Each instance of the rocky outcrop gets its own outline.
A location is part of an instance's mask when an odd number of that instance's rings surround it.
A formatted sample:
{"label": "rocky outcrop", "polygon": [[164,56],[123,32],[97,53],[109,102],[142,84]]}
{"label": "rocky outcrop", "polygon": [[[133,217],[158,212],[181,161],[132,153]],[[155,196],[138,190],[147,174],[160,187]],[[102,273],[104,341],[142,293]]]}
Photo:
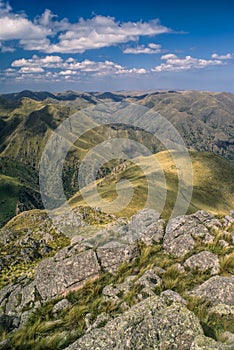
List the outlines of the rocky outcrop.
{"label": "rocky outcrop", "polygon": [[166,251],[171,254],[178,257],[184,257],[188,253],[194,248],[196,239],[200,239],[205,243],[211,242],[215,239],[210,233],[207,227],[209,225],[211,228],[216,225],[213,216],[204,211],[200,211],[192,215],[182,216],[170,220],[167,225],[165,235],[163,241],[163,246]]}
{"label": "rocky outcrop", "polygon": [[135,244],[132,244],[128,246],[120,244],[117,242],[110,242],[102,247],[97,249],[96,253],[99,260],[101,266],[104,271],[113,272],[115,272],[118,268],[121,263],[126,262],[130,262],[139,254],[139,250]]}
{"label": "rocky outcrop", "polygon": [[220,270],[220,266],[218,257],[214,254],[210,252],[206,251],[204,251],[199,253],[192,256],[185,261],[184,266],[187,268],[195,270],[205,271],[209,271],[213,275],[218,274]]}
{"label": "rocky outcrop", "polygon": [[164,230],[165,220],[159,219],[160,215],[153,210],[148,209],[144,209],[137,214],[133,216],[128,226],[128,235],[129,239],[134,240],[141,240],[146,244],[150,244],[157,243],[161,241],[164,235]]}
{"label": "rocky outcrop", "polygon": [[213,339],[200,335],[194,339],[194,340],[191,346],[190,350],[231,350],[233,349],[232,345],[227,345],[220,343],[217,342]]}
{"label": "rocky outcrop", "polygon": [[194,289],[191,293],[193,295],[205,298],[208,301],[213,305],[222,303],[223,304],[227,305],[232,306],[234,305],[234,276],[228,277],[218,276],[214,276],[209,279],[199,286]]}
{"label": "rocky outcrop", "polygon": [[161,242],[164,234],[165,221],[159,218],[159,213],[152,209],[143,209],[131,218],[130,222],[124,222],[122,219],[113,224],[107,225],[107,227],[95,233],[88,241],[97,246],[102,246],[106,243],[114,241],[127,245],[134,244],[139,241],[143,241],[145,245],[150,245]]}
{"label": "rocky outcrop", "polygon": [[[99,231],[93,239],[76,235],[69,245],[60,250],[52,257],[45,259],[38,264],[34,276],[21,278],[15,283],[0,289],[0,328],[9,333],[27,324],[28,317],[49,300],[54,305],[51,310],[52,322],[60,322],[59,317],[73,307],[69,292],[82,288],[87,281],[97,279],[102,273],[110,279],[110,283],[101,287],[99,296],[104,304],[117,311],[114,316],[102,311],[94,315],[90,313],[85,314],[83,321],[86,325],[83,336],[67,349],[71,350],[76,349],[152,349],[232,349],[204,336],[201,326],[196,316],[187,309],[188,302],[186,293],[180,294],[174,291],[178,269],[179,279],[195,274],[196,269],[208,280],[190,291],[188,295],[206,299],[210,304],[207,315],[232,320],[234,312],[234,278],[230,276],[216,276],[209,278],[209,274],[218,274],[221,270],[218,256],[209,251],[210,242],[216,241],[218,249],[223,249],[224,254],[230,254],[231,250],[230,234],[222,222],[204,211],[200,211],[192,215],[178,217],[170,220],[165,230],[165,224],[154,211],[145,209],[134,216],[129,223],[123,222],[116,226],[111,224],[106,229]],[[129,263],[132,272],[119,283],[118,267],[123,263]],[[222,247],[217,240],[216,230],[221,230],[223,239],[228,244]],[[198,254],[195,249],[196,244],[200,244]],[[159,263],[161,257],[166,260],[163,264]],[[230,216],[224,223],[231,222]],[[48,236],[48,241],[52,240],[53,236]],[[139,264],[133,263],[138,258]],[[227,339],[232,339],[231,332]],[[204,250],[200,251],[203,243]],[[112,282],[116,278],[118,282]]]}
{"label": "rocky outcrop", "polygon": [[83,350],[98,349],[102,350],[127,349],[131,350],[148,349],[175,349],[186,350],[190,348],[196,336],[204,334],[199,322],[195,315],[179,303],[168,303],[162,298],[155,296],[147,299],[139,303],[126,312],[122,315],[110,321],[102,329],[94,329],[66,349],[69,350]]}
{"label": "rocky outcrop", "polygon": [[101,269],[94,251],[90,249],[77,255],[72,255],[66,258],[61,258],[57,262],[55,258],[46,259],[40,263],[36,271],[35,278],[35,284],[41,296],[44,300],[50,299],[54,297],[75,289],[81,287],[88,278],[94,279],[98,277],[100,273]]}

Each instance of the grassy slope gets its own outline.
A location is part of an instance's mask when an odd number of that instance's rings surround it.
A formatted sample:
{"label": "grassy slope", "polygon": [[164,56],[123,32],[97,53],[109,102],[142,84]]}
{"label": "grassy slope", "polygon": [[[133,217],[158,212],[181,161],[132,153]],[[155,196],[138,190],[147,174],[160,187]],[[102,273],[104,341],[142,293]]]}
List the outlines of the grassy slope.
{"label": "grassy slope", "polygon": [[16,213],[16,208],[18,203],[20,203],[20,211],[24,210],[33,209],[34,207],[41,208],[41,204],[39,191],[38,178],[36,171],[32,167],[28,166],[27,167],[19,161],[9,159],[0,157],[0,194],[1,192],[0,201],[0,227],[13,217]]}
{"label": "grassy slope", "polygon": [[[34,169],[36,178],[37,167],[44,147],[53,129],[77,109],[81,109],[93,104],[101,102],[122,98],[130,102],[142,104],[158,111],[173,123],[178,129],[185,140],[189,148],[201,151],[209,150],[223,155],[232,158],[232,148],[229,144],[233,134],[233,112],[234,100],[232,94],[199,92],[167,93],[167,92],[147,94],[141,97],[131,93],[121,97],[114,94],[82,94],[67,92],[58,97],[61,101],[54,100],[48,93],[42,93],[41,99],[39,92],[35,95],[27,91],[9,100],[4,100],[3,95],[0,99],[0,163],[2,158],[6,158]],[[78,189],[77,178],[80,159],[85,155],[88,149],[110,137],[119,137],[132,138],[138,140],[143,139],[145,145],[154,151],[163,149],[157,145],[156,149],[152,149],[154,142],[146,135],[134,136],[132,131],[115,131],[102,127],[100,131],[94,130],[88,133],[74,145],[66,159],[63,176],[65,192],[69,199]],[[222,198],[229,196],[209,185],[210,173],[203,165],[202,173],[207,174],[208,179],[195,182],[195,187],[192,210],[202,205],[209,209],[215,208],[215,212],[224,212],[231,205],[219,204]],[[139,197],[141,203],[147,186],[139,172],[129,170],[129,176],[133,178],[136,191],[134,199],[135,203]],[[177,181],[172,171],[168,169],[167,174],[169,186],[168,190],[167,207],[173,206]],[[35,191],[35,181],[28,176],[26,186],[32,187],[32,191],[22,198],[26,203],[24,210],[32,208],[40,208],[34,199],[32,204],[30,198],[38,195]],[[107,193],[105,185],[98,188],[103,196],[110,199],[115,197],[115,185],[113,181],[108,188],[111,193]],[[0,164],[0,173],[21,180],[25,178],[26,171],[17,170],[17,174],[6,171],[2,172]],[[6,215],[0,225],[11,217]],[[201,173],[198,165],[197,176]],[[164,210],[165,217],[170,215]],[[133,210],[139,206],[132,205]],[[216,165],[209,168],[214,170]],[[218,171],[223,169],[221,165]],[[226,142],[224,146],[219,145]],[[166,164],[164,159],[162,164]],[[218,160],[218,164],[223,163]],[[133,213],[129,210],[129,214]]]}
{"label": "grassy slope", "polygon": [[0,200],[0,222],[7,222],[11,217],[15,215],[19,192],[21,186],[17,179],[8,176],[0,175],[0,191],[1,195]]}
{"label": "grassy slope", "polygon": [[[188,212],[194,212],[199,209],[204,209],[216,214],[224,214],[229,212],[234,206],[233,191],[234,193],[233,180],[234,163],[226,160],[221,157],[215,156],[209,153],[202,153],[192,152],[191,155],[194,176],[193,179],[193,194],[191,203]],[[116,183],[124,179],[131,181],[134,189],[134,195],[128,207],[117,215],[129,216],[144,207],[147,197],[148,185],[144,174],[140,168],[132,163],[123,170],[115,171],[109,176],[103,180],[98,180],[98,190],[100,195],[107,201],[112,201],[117,197],[116,188]],[[155,184],[159,189],[159,197],[165,188],[164,183],[159,177],[160,171],[152,167],[156,160],[159,162],[165,173],[167,194],[166,203],[162,215],[166,219],[168,219],[176,199],[178,186],[178,180],[177,171],[169,152],[165,151],[152,156],[139,158],[139,165],[143,165],[147,168],[146,173],[155,172],[156,176],[156,180]],[[93,185],[83,190],[89,201],[98,207],[100,204],[95,198],[93,192]],[[79,192],[69,201],[74,208],[79,205],[87,205]],[[124,183],[120,187],[120,195],[125,193],[128,185]]]}

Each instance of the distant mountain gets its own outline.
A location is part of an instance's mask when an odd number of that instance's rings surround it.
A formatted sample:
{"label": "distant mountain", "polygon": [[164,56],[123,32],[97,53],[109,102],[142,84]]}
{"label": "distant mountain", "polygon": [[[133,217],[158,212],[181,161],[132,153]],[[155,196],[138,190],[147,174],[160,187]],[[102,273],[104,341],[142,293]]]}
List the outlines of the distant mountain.
{"label": "distant mountain", "polygon": [[[67,118],[78,110],[104,103],[124,101],[141,105],[158,112],[167,119],[176,127],[183,138],[189,150],[203,152],[211,152],[234,161],[234,95],[227,93],[217,93],[190,91],[160,91],[147,93],[133,92],[94,92],[90,93],[67,91],[62,93],[36,92],[26,90],[19,93],[0,95],[0,163],[5,162],[4,167],[0,167],[0,174],[14,179],[24,188],[22,197],[22,187],[19,192],[14,190],[14,200],[11,204],[11,209],[6,218],[0,218],[0,225],[14,215],[18,211],[33,208],[41,208],[41,203],[38,194],[38,166],[45,145],[53,131]],[[63,178],[66,196],[69,198],[79,190],[77,180],[80,161],[90,148],[111,137],[121,137],[133,139],[144,144],[154,153],[163,151],[164,147],[150,134],[121,125],[116,126],[112,125],[111,127],[103,126],[88,133],[73,146],[66,159],[64,165]],[[100,172],[99,176],[103,176],[111,171],[115,164],[110,163]],[[15,163],[16,174],[12,170],[11,162]],[[4,187],[7,181],[4,177]],[[23,182],[26,177],[28,183]],[[12,187],[12,180],[9,181]],[[25,189],[30,187],[30,191]]]}
{"label": "distant mountain", "polygon": [[[190,91],[124,92],[94,92],[90,93],[69,91],[57,93],[24,91],[20,93],[0,95],[0,349],[36,349],[40,350],[63,349],[116,349],[119,343],[123,348],[192,349],[233,349],[233,287],[234,183],[234,94]],[[82,125],[91,121],[82,111],[88,107],[95,107],[96,117],[102,120],[103,110],[111,102],[126,102],[148,107],[150,111],[158,112],[174,125],[186,143],[192,164],[189,169],[187,156],[175,147],[177,140],[170,144],[169,150],[154,136],[141,128],[124,124],[126,116],[119,122],[97,126],[86,132],[75,142],[70,142],[68,135],[76,136]],[[56,203],[50,213],[43,208],[39,183],[39,164],[46,144],[52,134],[57,138],[46,154],[45,168],[50,170],[44,177],[51,191],[47,199],[60,199],[58,183],[53,173],[59,168],[70,211]],[[82,123],[76,120],[77,129],[72,123],[66,136],[69,150],[64,161],[50,162],[62,142],[54,130],[77,111],[81,111]],[[91,161],[82,164],[89,182],[77,183],[82,159],[94,148]],[[120,208],[109,213],[105,211],[100,203],[100,196],[109,208],[116,198]],[[147,121],[147,128],[152,130],[159,113],[151,113],[152,118]],[[89,176],[93,171],[92,165],[98,160],[102,161],[94,179]],[[138,153],[131,139],[151,151]],[[95,146],[105,142],[104,156],[95,152]],[[146,123],[137,112],[130,117]],[[120,156],[110,160],[113,150]],[[185,193],[189,186],[191,199]],[[124,146],[120,138],[128,139]],[[165,129],[162,122],[161,137]],[[111,139],[117,139],[115,143],[107,142]],[[128,160],[125,153],[132,155]]]}
{"label": "distant mountain", "polygon": [[55,95],[52,94],[52,93],[45,91],[39,92],[35,92],[28,90],[24,90],[24,91],[17,93],[13,93],[2,95],[2,99],[3,98],[9,101],[19,101],[23,98],[29,98],[38,101],[42,101],[48,98],[52,98],[56,99]]}

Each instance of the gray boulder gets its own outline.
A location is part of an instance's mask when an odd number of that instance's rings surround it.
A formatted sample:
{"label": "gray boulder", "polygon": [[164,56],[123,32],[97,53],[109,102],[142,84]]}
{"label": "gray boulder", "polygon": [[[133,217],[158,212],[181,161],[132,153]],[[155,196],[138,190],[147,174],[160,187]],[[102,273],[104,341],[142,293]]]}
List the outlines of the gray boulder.
{"label": "gray boulder", "polygon": [[94,279],[98,277],[100,273],[101,269],[96,255],[94,251],[90,249],[81,253],[77,255],[72,255],[69,257],[60,260],[56,260],[53,258],[46,259],[41,262],[38,266],[35,275],[35,284],[41,296],[44,300],[52,298],[68,292],[68,291],[76,289],[82,286],[88,278]]}
{"label": "gray boulder", "polygon": [[209,231],[205,225],[206,221],[210,219],[210,215],[203,211],[202,212],[198,212],[192,215],[186,215],[174,218],[169,221],[166,230],[163,241],[163,246],[166,251],[171,254],[178,257],[183,257],[194,248],[195,244],[195,240],[199,238],[199,239],[204,241],[204,243],[212,242],[214,238],[209,232]]}
{"label": "gray boulder", "polygon": [[149,245],[153,243],[157,243],[161,241],[164,235],[164,229],[165,221],[159,218],[160,214],[155,211],[151,209],[145,209],[140,211],[135,215],[132,218],[128,226],[128,236],[129,240],[134,241],[140,240]]}
{"label": "gray boulder", "polygon": [[210,273],[213,275],[218,274],[220,270],[220,266],[218,257],[214,254],[210,252],[206,251],[204,251],[192,256],[185,261],[184,266],[190,269],[204,271],[210,270]]}
{"label": "gray boulder", "polygon": [[226,345],[222,343],[217,342],[213,339],[206,337],[202,335],[198,335],[194,340],[190,348],[190,350],[233,350],[233,347]]}
{"label": "gray boulder", "polygon": [[162,279],[155,273],[154,269],[149,269],[151,270],[148,270],[140,277],[136,283],[141,286],[151,288],[155,288],[156,285],[161,285],[162,281]]}
{"label": "gray boulder", "polygon": [[190,293],[191,294],[198,297],[202,297],[209,301],[212,305],[221,304],[223,304],[233,306],[234,304],[234,276],[229,277],[215,276],[213,277],[212,277],[206,281],[201,285],[192,290]]}
{"label": "gray boulder", "polygon": [[178,303],[173,303],[169,306],[161,297],[155,296],[147,299],[137,304],[121,315],[110,321],[103,327],[99,329],[94,329],[89,332],[67,348],[67,350],[84,350],[97,349],[120,350],[161,349],[175,349],[186,350],[190,348],[196,336],[204,334],[196,316],[185,307]]}
{"label": "gray boulder", "polygon": [[171,290],[167,290],[163,291],[160,295],[162,297],[167,301],[172,302],[177,302],[182,304],[185,305],[187,304],[187,301],[183,298],[176,292]]}
{"label": "gray boulder", "polygon": [[109,243],[97,249],[96,253],[102,267],[104,271],[113,272],[115,272],[118,268],[121,263],[125,262],[127,263],[134,260],[139,253],[139,251],[136,244],[132,244],[127,246],[123,244],[121,244],[117,242],[109,242]]}
{"label": "gray boulder", "polygon": [[72,305],[70,303],[66,298],[59,301],[59,302],[55,304],[52,310],[52,313],[55,315],[59,312],[68,308]]}

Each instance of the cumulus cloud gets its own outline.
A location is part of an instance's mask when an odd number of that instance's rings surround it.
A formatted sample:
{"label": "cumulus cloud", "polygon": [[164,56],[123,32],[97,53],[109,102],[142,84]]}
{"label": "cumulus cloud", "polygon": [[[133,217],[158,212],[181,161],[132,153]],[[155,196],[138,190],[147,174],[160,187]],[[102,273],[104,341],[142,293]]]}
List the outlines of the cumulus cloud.
{"label": "cumulus cloud", "polygon": [[219,55],[215,53],[214,54],[213,53],[211,57],[214,59],[223,60],[225,60],[234,59],[234,54],[228,53],[223,55]]}
{"label": "cumulus cloud", "polygon": [[15,77],[16,80],[21,80],[22,77],[26,79],[37,80],[61,81],[64,79],[77,79],[80,77],[90,77],[121,76],[135,76],[147,74],[148,70],[144,68],[136,68],[134,67],[128,68],[117,63],[108,60],[102,61],[95,61],[87,59],[79,61],[71,57],[64,59],[61,56],[49,55],[41,57],[34,55],[29,59],[22,58],[12,62],[11,66],[1,74],[6,77]]}
{"label": "cumulus cloud", "polygon": [[[139,22],[119,22],[114,17],[104,16],[95,16],[90,19],[85,19],[81,18],[75,23],[70,23],[66,18],[59,20],[57,15],[53,14],[50,10],[46,9],[42,15],[31,20],[23,13],[17,14],[13,12],[10,6],[1,2],[0,9],[0,41],[4,41],[8,42],[13,40],[17,40],[19,45],[26,50],[35,50],[51,54],[54,53],[82,53],[90,49],[97,49],[110,46],[137,40],[142,36],[153,36],[170,32],[170,29],[160,24],[159,20],[155,19],[147,22],[137,21]],[[152,47],[156,44],[151,44],[147,50],[155,50],[158,48]]]}
{"label": "cumulus cloud", "polygon": [[0,8],[0,40],[2,41],[19,40],[23,39],[23,40],[27,39],[32,40],[41,39],[51,34],[50,30],[40,25],[36,24],[31,21],[23,14],[18,15],[13,13],[11,8],[8,4],[1,3]]}
{"label": "cumulus cloud", "polygon": [[222,65],[225,63],[220,60],[214,59],[208,60],[199,58],[195,58],[190,56],[186,56],[185,58],[179,58],[177,55],[173,54],[162,55],[161,59],[166,61],[166,62],[159,65],[152,69],[153,72],[161,72],[166,71],[177,72],[189,70],[194,69],[201,69],[210,66],[218,65]]}
{"label": "cumulus cloud", "polygon": [[32,73],[40,73],[44,72],[44,69],[40,67],[22,67],[19,71],[19,73],[27,74]]}
{"label": "cumulus cloud", "polygon": [[30,59],[26,59],[24,58],[17,60],[13,61],[11,65],[13,67],[36,67],[55,68],[59,68],[63,63],[63,59],[59,56],[51,56],[39,57],[36,55],[32,55],[34,56]]}
{"label": "cumulus cloud", "polygon": [[[58,52],[63,53],[82,53],[90,49],[97,49],[131,41],[136,41],[142,36],[151,36],[169,32],[170,31],[167,27],[160,25],[159,20],[154,20],[147,22],[127,22],[121,23],[112,17],[96,16],[91,19],[86,20],[82,18],[75,24],[70,25],[71,28],[59,34],[58,42],[54,44],[48,42],[44,44],[44,48],[40,46],[40,50],[49,53],[54,53]],[[37,49],[36,43],[27,43],[27,49]]]}
{"label": "cumulus cloud", "polygon": [[123,50],[123,53],[128,54],[155,54],[162,53],[162,50],[161,45],[153,43],[151,43],[146,46],[144,45],[139,45],[135,47],[129,47]]}

